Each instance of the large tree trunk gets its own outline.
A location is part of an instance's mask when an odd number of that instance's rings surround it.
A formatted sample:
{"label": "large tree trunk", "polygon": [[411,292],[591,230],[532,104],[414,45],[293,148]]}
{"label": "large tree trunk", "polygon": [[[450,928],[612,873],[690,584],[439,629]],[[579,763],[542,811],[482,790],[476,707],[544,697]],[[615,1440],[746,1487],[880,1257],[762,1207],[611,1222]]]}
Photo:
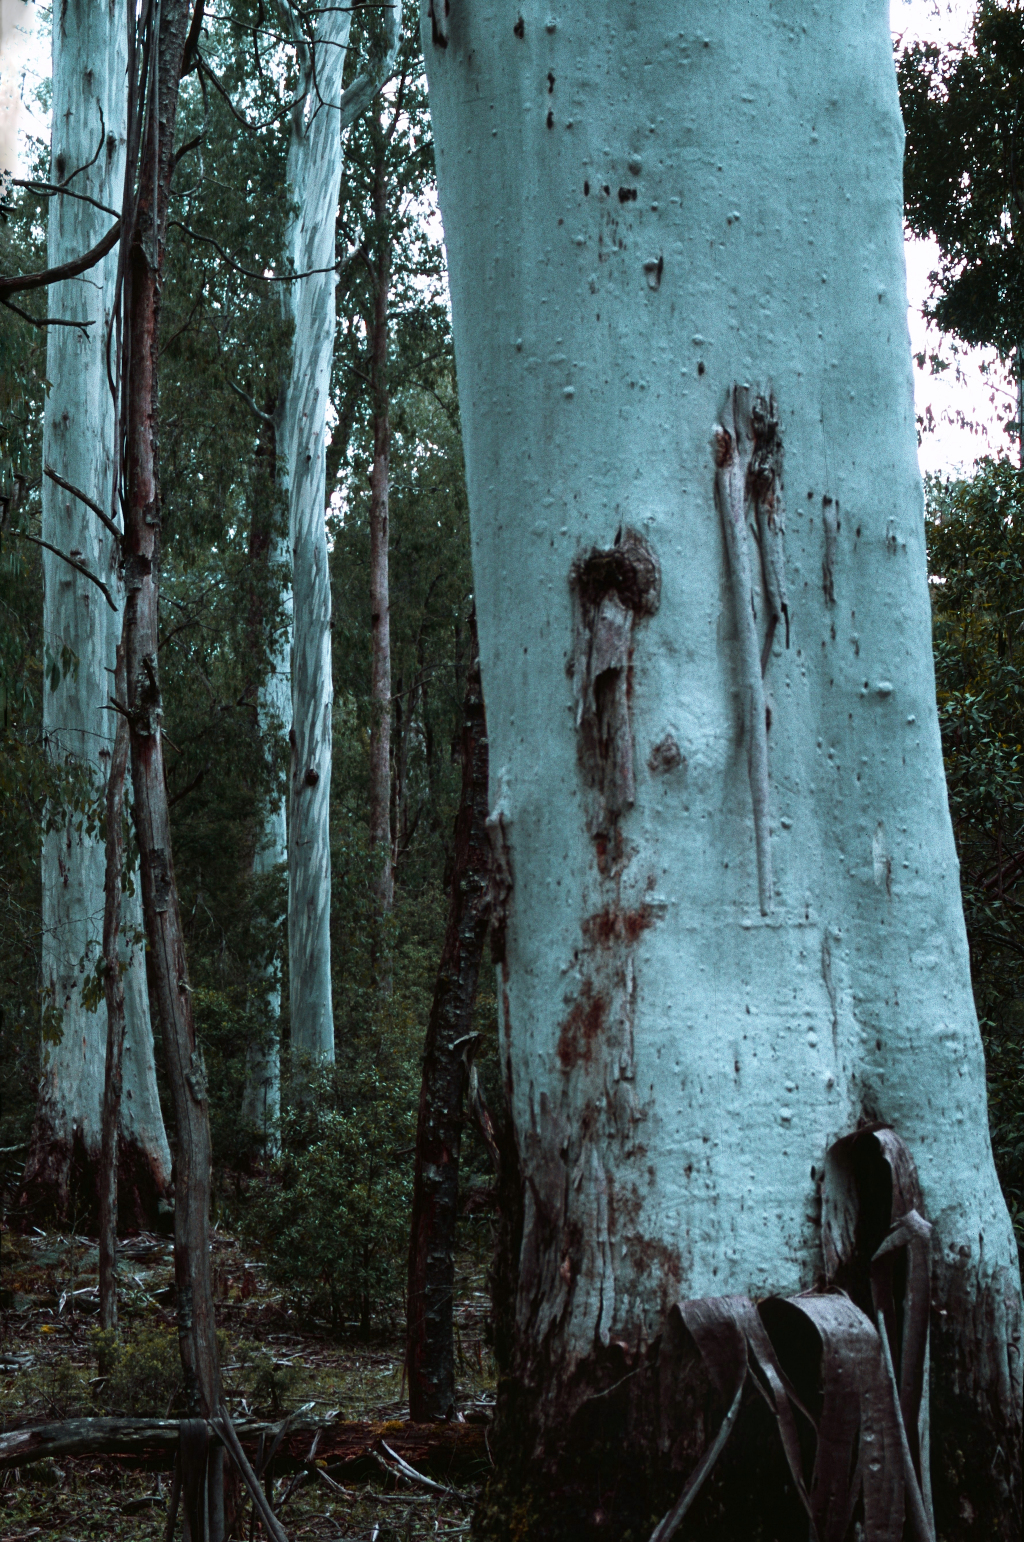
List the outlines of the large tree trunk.
{"label": "large tree trunk", "polygon": [[378,118],[371,126],[371,139],[376,159],[372,201],[376,253],[372,268],[374,305],[368,336],[371,378],[373,456],[370,483],[371,712],[370,761],[370,843],[379,864],[375,879],[377,905],[381,916],[390,912],[394,896],[391,815],[391,677],[389,582],[389,485],[390,409],[388,379],[388,307],[391,272],[391,247],[389,238],[385,157],[385,137]]}
{"label": "large tree trunk", "polygon": [[286,175],[293,203],[284,252],[292,271],[308,275],[282,287],[286,315],[294,324],[290,369],[277,406],[278,467],[288,499],[293,585],[293,634],[291,654],[291,766],[289,808],[289,971],[292,1051],[316,1061],[334,1060],[330,944],[331,867],[329,818],[332,744],[331,599],[325,521],[326,414],[335,329],[335,225],[343,159],[342,120],[338,107],[350,25],[349,10],[327,9],[318,21],[314,46],[315,84],[293,114]]}
{"label": "large tree trunk", "polygon": [[406,1363],[411,1418],[415,1421],[449,1420],[457,1415],[453,1324],[454,1258],[459,1200],[459,1170],[467,1075],[476,1046],[472,1023],[481,959],[489,927],[491,854],[487,825],[488,743],[478,661],[474,657],[468,675],[462,727],[462,789],[455,830],[447,925],[425,1039],[416,1146],[409,1256]]}
{"label": "large tree trunk", "polygon": [[[45,836],[42,863],[44,1040],[39,1104],[23,1186],[25,1197],[40,1208],[91,1226],[96,1222],[107,1013],[103,1001],[91,1011],[82,1003],[83,982],[97,967],[103,919],[104,847],[99,835],[78,832],[73,821]],[[124,11],[117,3],[72,0],[56,9],[53,27],[52,181],[58,184],[75,173],[72,189],[109,207],[120,206],[124,169],[126,100]],[[105,342],[118,261],[116,250],[84,276],[52,286],[51,314],[89,324],[86,332],[64,326],[49,329],[46,372],[51,385],[45,408],[43,461],[63,479],[114,513],[115,411],[105,369]],[[105,781],[115,730],[109,703],[115,650],[121,626],[96,588],[49,551],[44,554],[44,628],[48,653],[59,662],[65,649],[71,657],[56,689],[43,692],[44,731],[53,756],[76,759],[91,772],[98,792]],[[171,1163],[158,1100],[143,951],[135,947],[125,974],[126,1034],[118,1182],[122,1225],[151,1226],[170,1187]],[[116,543],[91,509],[44,474],[42,485],[43,537],[118,589]],[[110,228],[112,217],[78,198],[58,195],[49,204],[48,261],[53,267],[93,247]],[[141,911],[137,894],[124,900],[126,938],[140,929]]]}
{"label": "large tree trunk", "polygon": [[[693,1424],[679,1403],[665,1449],[624,1439],[625,1395],[603,1395],[643,1366],[675,1300],[804,1291],[823,1273],[819,1186],[827,1147],[865,1119],[892,1125],[914,1156],[935,1238],[932,1271],[932,1468],[938,1532],[949,1539],[1018,1535],[1021,1302],[1016,1247],[989,1150],[984,1079],[937,728],[900,217],[902,135],[885,5],[835,1],[795,18],[765,3],[680,8],[523,4],[520,15],[486,0],[453,0],[426,23],[425,38],[452,294],[495,808],[514,881],[499,997],[525,1197],[513,1368],[504,1386],[499,1436],[517,1500],[490,1505],[494,1532],[611,1537],[652,1522],[655,1466],[693,1448]],[[754,1535],[741,1470],[720,1521],[695,1523],[688,1535]],[[777,492],[781,434],[788,508],[784,564]]]}

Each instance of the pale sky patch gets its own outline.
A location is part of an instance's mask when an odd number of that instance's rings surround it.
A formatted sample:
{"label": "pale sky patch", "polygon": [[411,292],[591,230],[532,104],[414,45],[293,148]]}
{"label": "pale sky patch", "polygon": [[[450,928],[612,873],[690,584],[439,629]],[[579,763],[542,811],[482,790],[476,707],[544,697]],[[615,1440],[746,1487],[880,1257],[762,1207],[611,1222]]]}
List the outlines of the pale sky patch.
{"label": "pale sky patch", "polygon": [[[1015,391],[993,349],[967,348],[926,323],[921,312],[930,295],[929,273],[937,269],[940,261],[937,243],[909,238],[906,243],[909,330],[914,354],[937,354],[951,366],[939,375],[932,374],[930,364],[914,367],[916,412],[927,421],[921,437],[920,456],[922,471],[943,474],[971,471],[978,457],[1016,455],[1015,446],[1005,432],[1004,421],[1014,411]],[[892,35],[905,43],[927,41],[949,46],[967,41],[976,6],[964,0],[889,0]]]}

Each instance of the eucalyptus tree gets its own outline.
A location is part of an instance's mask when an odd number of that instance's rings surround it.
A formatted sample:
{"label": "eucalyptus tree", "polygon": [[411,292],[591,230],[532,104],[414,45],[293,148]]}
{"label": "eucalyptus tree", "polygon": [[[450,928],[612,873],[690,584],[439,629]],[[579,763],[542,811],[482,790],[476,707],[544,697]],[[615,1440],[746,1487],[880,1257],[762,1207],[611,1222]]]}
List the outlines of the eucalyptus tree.
{"label": "eucalyptus tree", "polygon": [[[291,561],[290,724],[291,765],[288,806],[289,922],[289,983],[292,1050],[320,1061],[333,1059],[334,1041],[330,968],[330,801],[332,705],[330,642],[330,595],[325,522],[326,414],[336,320],[335,305],[336,268],[335,227],[344,150],[342,132],[374,97],[393,65],[401,24],[400,4],[386,10],[386,48],[343,90],[351,17],[348,8],[325,7],[318,13],[312,38],[306,36],[298,9],[286,3],[280,7],[297,54],[300,84],[290,111],[286,181],[290,205],[284,243],[284,273],[292,278],[282,286],[282,308],[292,328],[291,358],[278,395],[274,415],[278,473],[288,505],[288,555]],[[283,646],[274,659],[264,697],[266,712],[281,715],[285,674]],[[270,859],[284,827],[278,813],[265,848]]]}
{"label": "eucalyptus tree", "polygon": [[[495,1471],[478,1534],[598,1537],[655,1534],[730,1537],[817,1535],[930,1536],[958,1538],[1019,1536],[1022,1304],[1015,1241],[995,1173],[938,723],[908,339],[900,199],[903,139],[886,7],[837,1],[800,14],[768,5],[502,7],[476,0],[435,1],[423,21],[462,408],[491,771],[491,832],[508,895],[498,913],[502,1058],[521,1162],[522,1243],[505,1264],[518,1280],[514,1353],[501,1384]],[[932,1463],[924,1389],[929,1305]]]}
{"label": "eucalyptus tree", "polygon": [[[112,672],[121,619],[115,480],[115,405],[108,382],[108,336],[118,258],[113,251],[89,271],[51,286],[43,456],[42,517],[45,637],[52,656],[66,655],[71,663],[44,693],[43,724],[50,755],[88,769],[99,792],[107,775],[113,743]],[[23,1183],[24,1196],[66,1214],[71,1204],[93,1214],[100,1149],[107,1012],[95,983],[103,924],[104,850],[100,832],[72,818],[44,834],[42,864],[42,987],[45,1009],[39,1101]],[[74,0],[54,13],[52,147],[49,192],[48,256],[51,269],[82,256],[108,235],[120,207],[125,161],[126,81],[126,24],[122,5]],[[122,937],[126,1029],[120,1147],[121,1205],[138,1223],[153,1224],[158,1202],[169,1193],[172,1166],[157,1093],[138,893],[131,889],[124,899]]]}

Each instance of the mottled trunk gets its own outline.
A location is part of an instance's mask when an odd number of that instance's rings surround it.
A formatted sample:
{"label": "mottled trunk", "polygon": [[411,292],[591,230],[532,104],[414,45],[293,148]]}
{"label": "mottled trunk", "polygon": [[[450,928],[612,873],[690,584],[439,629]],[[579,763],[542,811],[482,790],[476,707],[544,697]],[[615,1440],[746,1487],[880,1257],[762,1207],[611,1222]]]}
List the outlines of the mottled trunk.
{"label": "mottled trunk", "polygon": [[[370,770],[370,843],[378,864],[374,883],[378,908],[382,915],[391,911],[394,896],[391,836],[391,678],[389,586],[389,474],[390,424],[388,376],[388,306],[391,269],[391,249],[387,234],[387,190],[381,152],[373,185],[373,213],[377,234],[377,257],[373,266],[374,304],[370,341],[373,451],[370,484],[371,709]],[[378,124],[374,142],[384,140]]]}
{"label": "mottled trunk", "polygon": [[135,823],[140,853],[142,901],[148,945],[152,994],[161,1025],[176,1124],[174,1257],[179,1341],[189,1410],[206,1417],[220,1406],[220,1384],[209,1263],[209,1210],[211,1186],[211,1144],[205,1068],[194,1025],[178,897],[172,862],[170,824],[162,744],[162,713],[158,674],[158,596],[161,524],[158,473],[158,352],[160,297],[179,75],[192,7],[183,0],[162,0],[159,14],[159,45],[151,68],[158,90],[146,118],[136,213],[127,251],[125,316],[126,558],[125,656]]}
{"label": "mottled trunk", "polygon": [[[893,1127],[915,1158],[933,1238],[932,1472],[938,1533],[950,1539],[1018,1537],[1021,1392],[1019,1268],[1013,1234],[995,1175],[935,700],[900,217],[902,138],[886,5],[839,0],[800,14],[768,4],[622,7],[473,2],[434,8],[424,35],[451,288],[495,806],[513,879],[500,998],[502,1059],[508,1066],[525,1202],[512,1370],[502,1386],[494,1480],[485,1531],[532,1537],[649,1535],[667,1484],[678,1492],[701,1450],[697,1410],[642,1375],[678,1300],[793,1295],[823,1272],[819,1182],[828,1146],[867,1119]],[[734,1463],[717,1518],[694,1511],[687,1536],[795,1536],[779,1515],[786,1467],[768,1448],[759,1474]]]}
{"label": "mottled trunk", "polygon": [[456,822],[447,925],[426,1034],[417,1132],[408,1281],[406,1362],[411,1418],[416,1421],[447,1420],[457,1415],[453,1329],[454,1254],[459,1195],[459,1163],[467,1073],[475,1047],[472,1019],[481,959],[489,925],[490,844],[487,827],[488,743],[478,664],[474,661],[468,676],[462,728],[462,790]]}
{"label": "mottled trunk", "polygon": [[[265,1150],[275,1150],[280,1109],[281,986],[281,958],[269,957],[264,965],[268,982],[267,1006],[270,1023],[268,1039],[247,1046],[241,1120],[253,1130],[258,1131]],[[290,584],[283,598],[283,624],[270,643],[267,672],[258,689],[257,718],[261,739],[269,755],[272,744],[286,731],[291,715],[290,661],[292,628]],[[265,474],[264,486],[257,489],[258,503],[265,491],[271,512],[268,519],[259,507],[254,511],[249,556],[254,571],[272,559],[277,570],[290,570],[288,540],[272,534],[279,512],[274,506],[277,497],[276,430],[273,414],[275,403],[271,401],[261,420],[259,459]],[[254,873],[259,877],[287,864],[287,796],[270,802],[253,859]],[[253,670],[262,670],[267,640],[265,612],[254,594],[249,617],[250,653]]]}
{"label": "mottled trunk", "polygon": [[[46,1212],[92,1227],[96,1224],[104,1080],[105,1004],[91,1011],[82,1002],[83,984],[96,967],[101,951],[104,881],[104,843],[69,823],[45,836],[42,859],[44,1044],[38,1108],[23,1183],[23,1198],[40,1218]],[[70,0],[54,14],[51,180],[59,184],[75,173],[72,189],[110,207],[119,207],[124,173],[126,104],[124,7],[104,0]],[[118,258],[116,250],[89,272],[51,287],[49,302],[52,315],[89,323],[85,332],[61,325],[48,333],[43,465],[114,514],[115,410],[105,371],[105,336],[111,311]],[[43,721],[49,752],[55,759],[74,759],[90,771],[97,794],[105,782],[115,728],[108,702],[120,625],[96,587],[48,551],[44,555],[44,634],[48,652],[57,661],[66,648],[75,660],[55,689],[43,692]],[[121,1225],[152,1226],[170,1189],[171,1161],[159,1105],[143,951],[126,943],[126,1035],[119,1157]],[[44,539],[90,568],[118,598],[116,541],[84,503],[44,475],[41,490]],[[53,267],[92,248],[111,227],[111,216],[81,199],[58,195],[49,200],[48,261]],[[130,938],[141,921],[137,896],[125,900],[125,934]]]}
{"label": "mottled trunk", "polygon": [[329,819],[332,745],[331,602],[325,519],[326,413],[335,328],[335,227],[343,154],[339,100],[350,25],[350,12],[338,9],[320,16],[313,48],[315,87],[293,114],[287,171],[292,206],[285,242],[286,264],[307,276],[283,287],[283,305],[294,329],[289,372],[276,407],[279,472],[288,501],[293,585],[293,634],[291,652],[291,764],[289,806],[289,945],[291,1044],[293,1052],[321,1062],[334,1059],[330,948],[331,861]]}

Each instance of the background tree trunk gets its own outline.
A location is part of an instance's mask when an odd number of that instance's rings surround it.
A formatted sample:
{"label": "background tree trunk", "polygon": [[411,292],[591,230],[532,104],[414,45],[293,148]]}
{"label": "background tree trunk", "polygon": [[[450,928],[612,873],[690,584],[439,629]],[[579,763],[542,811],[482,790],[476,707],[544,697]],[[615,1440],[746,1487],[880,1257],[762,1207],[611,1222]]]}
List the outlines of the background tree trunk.
{"label": "background tree trunk", "polygon": [[335,226],[343,156],[341,102],[343,72],[351,20],[348,10],[326,10],[318,20],[312,57],[303,61],[311,88],[293,114],[286,176],[293,203],[286,235],[285,260],[293,272],[309,275],[282,287],[285,312],[294,325],[290,370],[279,397],[276,417],[279,474],[288,499],[293,585],[293,634],[291,654],[291,767],[289,805],[289,945],[291,1050],[319,1062],[334,1060],[330,943],[331,862],[329,825],[333,694],[330,631],[331,600],[325,525],[325,464],[326,412],[335,329]]}
{"label": "background tree trunk", "polygon": [[[248,1127],[261,1131],[265,1149],[275,1150],[280,1107],[281,993],[281,959],[273,956],[265,963],[270,984],[267,1005],[273,1026],[271,1039],[267,1042],[248,1045],[241,1115]],[[284,732],[291,717],[290,657],[292,636],[291,585],[283,596],[284,624],[270,643],[268,669],[258,689],[256,711],[261,740],[269,751],[276,737]],[[259,455],[266,472],[266,487],[270,511],[269,522],[263,510],[254,510],[249,552],[254,566],[265,565],[270,558],[277,569],[290,570],[288,537],[274,534],[274,525],[282,511],[275,507],[278,491],[275,401],[269,402],[261,417]],[[257,842],[253,865],[256,876],[287,865],[287,794],[268,808],[261,837]],[[266,617],[254,591],[250,614],[250,651],[254,670],[263,670],[267,643]]]}
{"label": "background tree trunk", "polygon": [[[1015,1243],[990,1156],[984,1077],[940,755],[908,341],[900,203],[902,138],[886,6],[835,0],[797,24],[767,4],[652,8],[626,18],[616,6],[522,7],[519,17],[486,0],[426,25],[425,40],[453,306],[495,808],[514,881],[499,1002],[525,1196],[513,1368],[503,1387],[499,1442],[522,1488],[492,1504],[484,1528],[508,1534],[529,1515],[532,1535],[614,1535],[649,1522],[653,1448],[629,1448],[610,1387],[637,1370],[676,1299],[797,1293],[822,1273],[819,1185],[827,1146],[866,1119],[891,1124],[914,1154],[933,1225],[932,1464],[938,1532],[949,1539],[1019,1535],[1021,1297]],[[720,497],[734,498],[755,587],[746,592],[727,562],[712,440],[738,381],[765,391],[749,484],[719,468]],[[788,503],[784,569],[779,560],[781,509],[752,534],[746,497],[779,473],[768,386],[776,395]],[[764,756],[737,628],[754,602],[770,724]],[[782,573],[792,597],[786,626],[768,635]],[[569,1482],[570,1459],[590,1443],[591,1467]],[[667,1444],[694,1434],[681,1404]]]}
{"label": "background tree trunk", "polygon": [[411,1419],[425,1422],[451,1419],[457,1414],[453,1328],[454,1254],[459,1197],[459,1165],[467,1073],[475,1046],[472,1022],[480,965],[489,925],[491,852],[487,828],[488,743],[478,661],[474,657],[468,673],[462,732],[462,790],[456,822],[447,927],[427,1026],[417,1132],[409,1263],[406,1360]]}
{"label": "background tree trunk", "polygon": [[[23,1184],[24,1198],[87,1226],[96,1224],[107,1007],[85,1008],[81,992],[99,957],[103,915],[104,847],[98,835],[78,834],[71,822],[44,839],[42,865],[44,1040],[39,1102]],[[108,207],[120,207],[125,155],[126,51],[124,8],[110,0],[71,0],[54,14],[51,181],[59,184],[76,172],[72,188]],[[106,379],[105,344],[118,260],[116,250],[86,274],[52,286],[50,314],[89,323],[87,332],[56,326],[48,332],[43,464],[114,513],[115,407]],[[50,655],[57,662],[67,650],[59,686],[43,692],[44,729],[51,755],[76,758],[92,772],[97,792],[105,782],[115,728],[108,704],[121,619],[111,614],[97,588],[48,551],[44,556],[44,630]],[[127,941],[141,926],[138,894],[124,899],[126,946],[132,951],[125,976],[126,1034],[119,1162],[123,1223],[151,1227],[170,1188],[171,1160],[159,1107],[143,950]],[[43,475],[43,538],[96,573],[117,594],[117,544],[88,506]],[[111,228],[111,215],[79,199],[56,195],[48,206],[48,262],[54,267],[90,249]]]}
{"label": "background tree trunk", "polygon": [[371,126],[371,142],[377,157],[372,195],[375,254],[373,265],[374,309],[368,337],[371,375],[373,454],[370,482],[370,576],[372,661],[371,665],[370,842],[380,864],[375,881],[379,914],[386,915],[392,910],[394,895],[394,854],[392,850],[391,807],[391,676],[389,572],[389,472],[390,422],[388,376],[388,305],[391,271],[391,251],[388,226],[385,136],[378,117]]}

